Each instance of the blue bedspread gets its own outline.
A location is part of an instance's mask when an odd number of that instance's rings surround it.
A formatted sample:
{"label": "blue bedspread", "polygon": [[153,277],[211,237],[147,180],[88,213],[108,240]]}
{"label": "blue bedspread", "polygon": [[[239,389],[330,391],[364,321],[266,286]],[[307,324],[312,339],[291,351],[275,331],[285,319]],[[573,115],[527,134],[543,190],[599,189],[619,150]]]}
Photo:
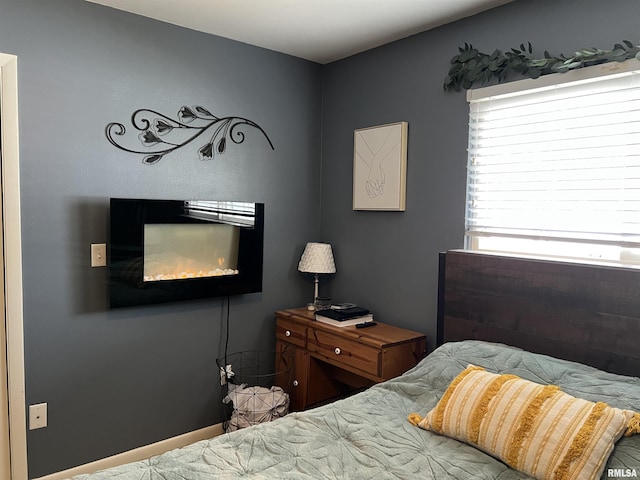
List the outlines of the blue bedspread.
{"label": "blue bedspread", "polygon": [[[609,374],[586,366],[531,353],[502,345],[473,341],[444,344],[404,375],[373,387],[355,396],[309,411],[291,414],[281,419],[200,442],[142,461],[88,475],[77,475],[73,480],[185,480],[242,478],[255,479],[470,479],[526,479],[531,477],[511,469],[501,462],[464,443],[412,426],[406,419],[412,411],[423,415],[435,405],[452,379],[470,363],[498,373],[513,373],[531,381],[558,385],[568,394],[594,401],[604,401],[615,407],[640,411],[640,379]],[[636,469],[640,476],[640,435],[620,439],[606,468]]]}

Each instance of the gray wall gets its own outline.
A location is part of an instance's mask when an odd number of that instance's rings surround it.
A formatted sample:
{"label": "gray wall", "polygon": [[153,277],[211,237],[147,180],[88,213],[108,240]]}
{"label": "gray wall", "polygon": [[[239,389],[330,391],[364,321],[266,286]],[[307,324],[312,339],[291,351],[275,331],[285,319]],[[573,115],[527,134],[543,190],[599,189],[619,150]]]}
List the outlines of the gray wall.
{"label": "gray wall", "polygon": [[[637,2],[633,0],[600,1],[596,0],[520,0],[476,16],[375,49],[326,66],[323,71],[322,237],[334,245],[338,273],[331,282],[329,295],[368,306],[380,320],[427,333],[431,350],[434,346],[436,326],[438,252],[463,246],[465,204],[467,128],[468,109],[464,92],[444,92],[442,86],[452,58],[465,41],[490,54],[495,48],[504,51],[530,41],[539,57],[546,49],[555,54],[568,53],[586,47],[610,48],[621,40],[640,41],[637,27],[640,16]],[[352,211],[353,129],[399,121],[409,122],[406,212]]]}
{"label": "gray wall", "polygon": [[[131,15],[79,0],[0,0],[0,51],[18,55],[24,285],[24,319],[27,404],[48,402],[48,428],[28,432],[29,473],[33,478],[220,422],[221,406],[215,359],[223,353],[224,305],[220,299],[110,311],[107,307],[107,269],[90,269],[90,244],[108,240],[108,197],[223,199],[265,202],[264,292],[231,298],[229,352],[274,348],[274,310],[304,304],[312,293],[312,282],[296,272],[297,262],[306,241],[319,238],[321,78],[318,64]],[[135,108],[150,108],[174,117],[181,105],[203,105],[219,116],[236,115],[252,119],[266,131],[276,148],[273,152],[259,132],[247,129],[245,143],[228,147],[227,153],[207,163],[199,160],[195,149],[174,153],[152,167],[141,164],[141,157],[123,152],[109,144],[103,131],[108,122],[117,121],[127,124]]]}
{"label": "gray wall", "polygon": [[[19,79],[27,404],[49,402],[49,427],[28,433],[29,475],[37,477],[221,421],[215,362],[222,351],[224,337],[223,302],[215,300],[112,311],[107,310],[106,269],[89,268],[89,244],[107,241],[108,197],[215,198],[266,202],[265,292],[231,299],[231,351],[273,347],[273,310],[304,304],[310,296],[312,283],[295,270],[299,256],[307,240],[331,241],[339,273],[323,282],[322,293],[343,301],[354,301],[373,309],[378,319],[435,335],[437,252],[462,246],[467,126],[467,109],[464,93],[444,93],[441,86],[451,58],[465,41],[488,52],[531,41],[539,54],[546,49],[558,54],[587,46],[607,47],[624,39],[638,41],[638,12],[635,0],[523,0],[323,67],[276,53],[167,25],[78,0],[0,0],[0,51],[19,55]],[[246,116],[263,127],[277,148],[271,152],[260,135],[248,133],[247,141],[212,162],[200,162],[194,152],[175,153],[154,166],[142,166],[139,157],[114,149],[104,138],[104,126],[113,120],[126,123],[135,108],[151,108],[173,115],[181,105],[203,104],[215,114]],[[409,152],[406,212],[355,212],[351,210],[353,129],[399,121],[409,121]]]}

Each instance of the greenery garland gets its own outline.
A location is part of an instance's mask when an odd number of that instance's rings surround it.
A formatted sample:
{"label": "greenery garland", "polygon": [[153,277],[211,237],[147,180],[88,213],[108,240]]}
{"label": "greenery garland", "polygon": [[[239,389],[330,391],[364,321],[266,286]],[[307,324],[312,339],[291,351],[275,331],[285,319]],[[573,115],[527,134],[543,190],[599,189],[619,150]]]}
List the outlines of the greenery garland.
{"label": "greenery garland", "polygon": [[499,82],[503,81],[512,74],[519,74],[534,78],[553,73],[564,73],[568,71],[588,66],[611,62],[620,62],[633,58],[640,60],[640,44],[636,45],[625,39],[622,44],[615,44],[612,50],[604,50],[596,48],[587,48],[577,52],[572,56],[561,55],[556,57],[545,51],[544,58],[535,59],[531,56],[533,49],[531,43],[523,44],[504,53],[496,50],[491,54],[482,53],[471,45],[466,43],[464,47],[459,47],[459,53],[451,59],[451,65],[443,86],[446,91],[454,90],[459,92],[461,88],[468,89],[478,83],[485,84],[494,78]]}

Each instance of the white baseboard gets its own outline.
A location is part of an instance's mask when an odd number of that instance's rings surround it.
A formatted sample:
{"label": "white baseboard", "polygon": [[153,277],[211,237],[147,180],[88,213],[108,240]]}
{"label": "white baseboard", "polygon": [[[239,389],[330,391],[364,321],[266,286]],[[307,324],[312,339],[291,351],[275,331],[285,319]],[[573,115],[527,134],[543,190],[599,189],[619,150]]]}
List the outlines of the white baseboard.
{"label": "white baseboard", "polygon": [[170,450],[183,447],[201,440],[212,438],[223,433],[223,428],[222,423],[187,433],[128,451],[109,457],[59,472],[40,477],[33,480],[64,480],[75,475],[91,473],[108,468],[142,460],[150,457],[155,456]]}

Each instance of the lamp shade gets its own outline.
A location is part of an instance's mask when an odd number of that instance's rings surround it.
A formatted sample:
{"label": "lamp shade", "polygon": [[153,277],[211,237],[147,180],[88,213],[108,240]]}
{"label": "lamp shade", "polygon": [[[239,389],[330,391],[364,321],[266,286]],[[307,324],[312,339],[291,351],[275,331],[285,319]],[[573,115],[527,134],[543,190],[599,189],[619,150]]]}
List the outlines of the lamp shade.
{"label": "lamp shade", "polygon": [[299,262],[298,270],[302,272],[322,274],[336,273],[336,269],[333,255],[331,245],[326,243],[308,242]]}

